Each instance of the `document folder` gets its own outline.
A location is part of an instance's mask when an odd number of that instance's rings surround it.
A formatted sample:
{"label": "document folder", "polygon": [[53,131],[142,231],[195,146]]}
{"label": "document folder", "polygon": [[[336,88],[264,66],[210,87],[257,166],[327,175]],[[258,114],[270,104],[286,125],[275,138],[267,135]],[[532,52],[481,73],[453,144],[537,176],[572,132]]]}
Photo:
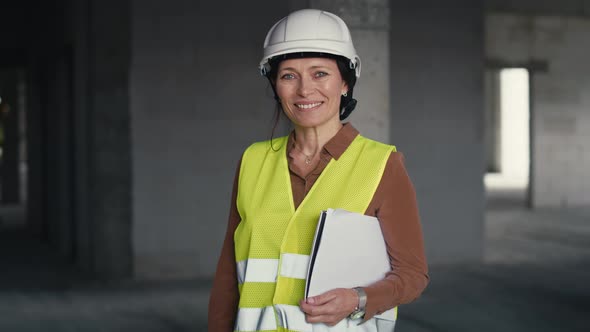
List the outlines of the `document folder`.
{"label": "document folder", "polygon": [[[367,286],[383,278],[391,269],[390,262],[378,219],[373,217],[338,209],[330,209],[321,212],[314,239],[306,281],[306,297],[314,296],[336,288],[349,288]],[[395,308],[374,317],[395,322],[396,316]]]}

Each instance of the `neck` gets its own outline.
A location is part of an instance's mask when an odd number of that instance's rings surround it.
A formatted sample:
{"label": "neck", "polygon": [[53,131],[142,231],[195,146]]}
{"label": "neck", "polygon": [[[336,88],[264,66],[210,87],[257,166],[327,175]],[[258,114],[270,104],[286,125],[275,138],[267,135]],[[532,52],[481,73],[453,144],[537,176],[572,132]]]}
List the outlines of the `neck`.
{"label": "neck", "polygon": [[295,134],[297,148],[307,155],[314,155],[323,148],[326,143],[335,136],[337,132],[344,126],[338,121],[324,126],[320,129],[317,127],[302,127],[296,126],[294,130]]}

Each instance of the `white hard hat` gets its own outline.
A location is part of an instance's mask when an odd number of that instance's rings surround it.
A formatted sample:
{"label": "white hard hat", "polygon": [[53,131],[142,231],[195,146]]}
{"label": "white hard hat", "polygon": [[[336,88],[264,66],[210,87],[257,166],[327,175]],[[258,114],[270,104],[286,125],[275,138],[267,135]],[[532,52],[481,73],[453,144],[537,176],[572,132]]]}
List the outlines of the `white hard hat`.
{"label": "white hard hat", "polygon": [[291,53],[314,52],[342,56],[350,60],[350,68],[355,70],[356,77],[360,77],[361,63],[353,44],[350,33],[345,23],[340,17],[325,11],[313,9],[303,9],[292,13],[277,22],[268,32],[264,42],[264,54],[259,67],[263,76],[270,72],[269,60],[274,57]]}

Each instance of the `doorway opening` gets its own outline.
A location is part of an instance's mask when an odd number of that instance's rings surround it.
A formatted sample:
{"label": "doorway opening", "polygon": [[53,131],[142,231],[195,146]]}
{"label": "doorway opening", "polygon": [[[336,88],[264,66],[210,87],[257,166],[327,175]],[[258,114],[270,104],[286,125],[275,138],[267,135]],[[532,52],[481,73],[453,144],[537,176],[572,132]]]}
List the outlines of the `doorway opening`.
{"label": "doorway opening", "polygon": [[530,116],[530,74],[527,68],[501,68],[499,69],[487,69],[485,75],[485,86],[486,114],[485,118],[486,170],[484,177],[485,188],[489,204],[505,206],[528,206],[530,201],[530,171],[531,167]]}

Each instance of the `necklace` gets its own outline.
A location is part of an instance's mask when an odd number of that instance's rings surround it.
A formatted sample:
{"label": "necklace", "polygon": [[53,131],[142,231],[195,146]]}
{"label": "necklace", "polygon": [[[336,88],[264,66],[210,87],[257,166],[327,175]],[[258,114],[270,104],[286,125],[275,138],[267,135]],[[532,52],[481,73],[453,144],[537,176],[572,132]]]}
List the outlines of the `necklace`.
{"label": "necklace", "polygon": [[315,154],[310,156],[303,152],[296,144],[296,142],[293,143],[294,147],[305,156],[305,163],[306,165],[310,165],[312,163],[313,157]]}

